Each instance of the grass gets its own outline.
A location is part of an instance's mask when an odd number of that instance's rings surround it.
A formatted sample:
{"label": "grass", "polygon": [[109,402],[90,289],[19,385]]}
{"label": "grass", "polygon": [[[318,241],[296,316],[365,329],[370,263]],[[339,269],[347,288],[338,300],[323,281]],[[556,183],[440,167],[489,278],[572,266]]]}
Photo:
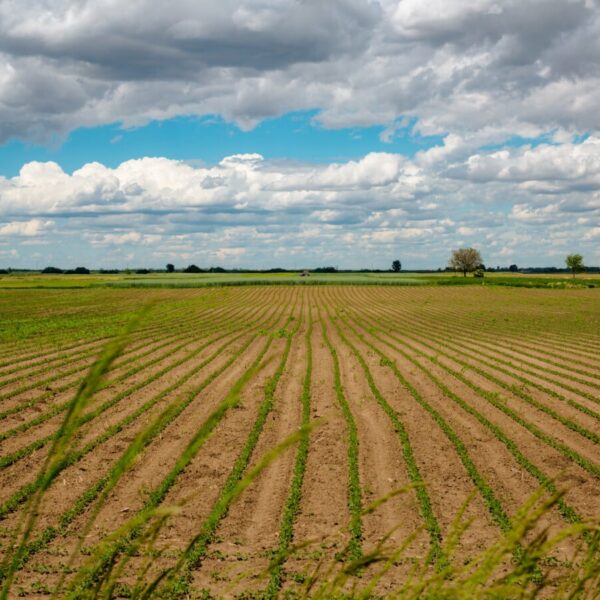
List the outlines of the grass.
{"label": "grass", "polygon": [[471,276],[464,278],[462,274],[434,273],[391,272],[373,273],[345,272],[341,271],[337,273],[311,273],[309,277],[303,278],[299,277],[299,272],[279,273],[211,273],[195,274],[175,273],[171,274],[159,273],[140,275],[130,274],[74,276],[73,275],[11,274],[0,277],[0,288],[9,289],[87,289],[95,287],[130,288],[199,288],[206,287],[256,285],[410,285],[493,285],[515,287],[559,289],[573,289],[600,286],[600,276],[583,274],[574,279],[569,274],[549,275],[534,275],[499,273],[487,273],[484,279],[476,279]]}

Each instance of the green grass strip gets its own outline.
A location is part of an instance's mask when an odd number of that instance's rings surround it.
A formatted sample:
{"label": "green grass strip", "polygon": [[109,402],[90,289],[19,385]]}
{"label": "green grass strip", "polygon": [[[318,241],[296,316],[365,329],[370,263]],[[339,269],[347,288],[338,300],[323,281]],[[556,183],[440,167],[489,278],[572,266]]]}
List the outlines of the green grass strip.
{"label": "green grass strip", "polygon": [[338,355],[327,334],[324,321],[320,317],[322,335],[332,357],[334,369],[334,384],[337,400],[345,420],[348,432],[348,504],[350,516],[349,528],[350,538],[348,545],[348,557],[352,560],[359,560],[362,556],[362,502],[359,469],[359,444],[357,426],[346,398],[341,380],[341,375]]}
{"label": "green grass strip", "polygon": [[[283,563],[289,552],[293,537],[293,526],[299,512],[304,478],[309,448],[309,438],[308,433],[301,437],[299,442],[295,460],[290,492],[284,508],[280,529],[278,548],[274,551],[273,562],[270,573],[270,581],[264,593],[265,598],[276,598],[284,579]],[[313,328],[312,317],[309,311],[309,321],[306,333],[307,363],[303,384],[302,394],[300,400],[302,408],[301,426],[308,427],[310,420],[312,364],[312,344],[311,339]]]}

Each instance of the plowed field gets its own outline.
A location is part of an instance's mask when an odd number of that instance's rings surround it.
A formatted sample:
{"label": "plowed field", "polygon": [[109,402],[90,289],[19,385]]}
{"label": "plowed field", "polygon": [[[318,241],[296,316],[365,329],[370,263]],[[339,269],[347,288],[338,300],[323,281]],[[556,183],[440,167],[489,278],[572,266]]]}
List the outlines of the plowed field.
{"label": "plowed field", "polygon": [[[338,585],[349,593],[373,580],[373,594],[391,594],[405,583],[420,563],[434,573],[452,560],[466,564],[512,529],[520,507],[542,487],[547,495],[565,490],[522,537],[525,544],[542,531],[552,533],[600,514],[600,293],[596,290],[549,290],[473,287],[331,286],[178,289],[5,290],[0,298],[0,535],[4,560],[1,575],[7,597],[35,597],[58,590],[57,597],[92,597],[90,590],[117,597],[268,597],[313,594],[346,566],[374,555],[385,560],[364,566]],[[76,392],[100,353],[146,303],[152,303],[88,400],[70,422],[77,425],[69,438],[64,435]],[[567,537],[549,551],[546,564],[569,567],[580,540]],[[469,524],[450,549],[459,515]],[[518,551],[496,569],[498,575],[519,557]],[[154,589],[146,587],[162,572],[166,573]],[[52,478],[39,474],[50,465]],[[289,446],[270,452],[287,439]]]}

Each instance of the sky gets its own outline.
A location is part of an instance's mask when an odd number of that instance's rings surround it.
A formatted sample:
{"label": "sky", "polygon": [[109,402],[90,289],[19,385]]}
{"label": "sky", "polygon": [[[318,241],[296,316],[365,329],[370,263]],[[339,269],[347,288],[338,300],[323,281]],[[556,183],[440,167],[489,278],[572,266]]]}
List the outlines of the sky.
{"label": "sky", "polygon": [[562,266],[567,253],[580,252],[588,265],[600,265],[600,6],[597,0],[226,0],[217,2],[128,0],[0,0],[0,267],[163,268],[166,263],[234,268],[307,268],[330,265],[342,268],[388,268],[397,257],[405,269],[444,268],[452,248],[478,247],[487,266]]}

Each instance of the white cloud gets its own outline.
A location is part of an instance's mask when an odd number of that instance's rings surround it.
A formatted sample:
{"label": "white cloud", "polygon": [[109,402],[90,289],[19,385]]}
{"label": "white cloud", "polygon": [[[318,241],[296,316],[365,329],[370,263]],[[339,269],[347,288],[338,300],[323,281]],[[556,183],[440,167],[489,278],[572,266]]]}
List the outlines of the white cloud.
{"label": "white cloud", "polygon": [[[212,166],[197,166],[165,158],[148,158],[126,161],[113,169],[93,162],[69,174],[53,163],[28,163],[15,178],[0,179],[0,232],[3,237],[45,234],[43,239],[50,242],[47,261],[81,263],[87,257],[91,265],[122,266],[126,256],[129,264],[150,266],[147,261],[218,262],[236,266],[317,265],[327,261],[352,267],[387,265],[390,255],[417,257],[415,267],[445,265],[449,249],[465,242],[481,248],[486,264],[504,264],[504,258],[537,265],[557,249],[575,248],[593,257],[597,252],[600,211],[600,144],[594,135],[583,143],[516,148],[424,160],[422,153],[412,160],[392,153],[370,153],[359,159],[329,165],[266,160],[258,154],[233,155]],[[21,242],[23,266],[31,256]]]}
{"label": "white cloud", "polygon": [[54,223],[53,221],[34,218],[27,221],[14,221],[3,224],[0,223],[0,236],[22,236],[26,237],[35,236],[51,227]]}
{"label": "white cloud", "polygon": [[228,247],[222,248],[217,249],[214,253],[216,257],[220,260],[225,260],[234,257],[240,257],[246,253],[246,249],[239,247]]}
{"label": "white cloud", "polygon": [[387,127],[382,137],[388,140],[403,117],[417,118],[419,132],[457,134],[464,138],[484,135],[496,139],[518,134],[537,135],[557,128],[566,133],[598,130],[597,108],[600,85],[600,14],[597,3],[586,0],[450,0],[425,3],[420,0],[329,0],[325,2],[298,2],[294,0],[224,0],[218,3],[175,0],[163,5],[144,0],[124,4],[115,0],[95,2],[28,0],[6,0],[0,3],[0,141],[15,136],[38,139],[77,128],[121,121],[127,125],[139,125],[152,120],[192,114],[219,114],[247,129],[266,117],[301,109],[320,109],[319,121],[329,127],[381,124]]}
{"label": "white cloud", "polygon": [[479,181],[501,180],[521,183],[524,188],[542,192],[546,191],[551,192],[562,191],[579,187],[596,188],[600,187],[600,137],[593,136],[578,144],[569,142],[558,145],[543,144],[533,148],[526,146],[522,148],[505,149],[487,154],[476,154],[471,156],[462,164],[454,167],[451,172],[457,176]]}

